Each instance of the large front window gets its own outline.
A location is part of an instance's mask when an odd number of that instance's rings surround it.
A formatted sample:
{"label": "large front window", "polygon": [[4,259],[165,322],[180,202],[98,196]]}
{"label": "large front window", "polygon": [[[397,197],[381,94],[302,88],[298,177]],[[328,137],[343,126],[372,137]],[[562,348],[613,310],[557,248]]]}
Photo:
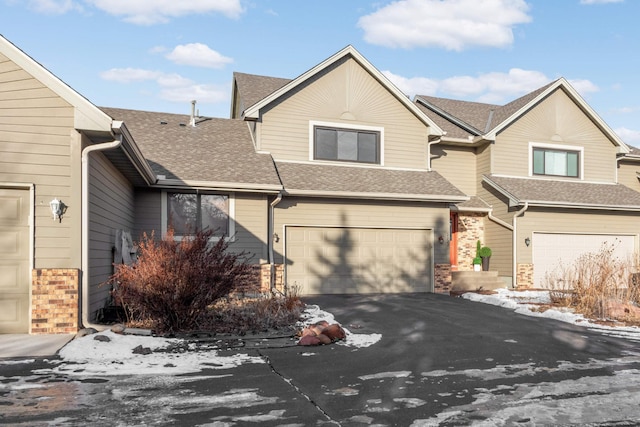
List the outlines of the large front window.
{"label": "large front window", "polygon": [[533,150],[533,175],[546,175],[568,177],[572,177],[576,178],[580,176],[580,152],[576,151],[534,147]]}
{"label": "large front window", "polygon": [[225,195],[208,194],[175,193],[167,192],[167,224],[168,228],[173,228],[175,237],[181,237],[189,235],[201,230],[214,230],[215,236],[229,236],[229,197]]}
{"label": "large front window", "polygon": [[326,160],[356,162],[376,164],[380,164],[380,133],[375,131],[335,128],[320,126],[314,126],[314,159],[319,160]]}

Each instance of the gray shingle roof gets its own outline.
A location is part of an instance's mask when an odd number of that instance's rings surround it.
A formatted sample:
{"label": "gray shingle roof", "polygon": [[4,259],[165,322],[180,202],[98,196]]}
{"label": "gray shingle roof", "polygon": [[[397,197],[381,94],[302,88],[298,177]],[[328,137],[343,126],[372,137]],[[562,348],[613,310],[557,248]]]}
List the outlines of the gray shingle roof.
{"label": "gray shingle roof", "polygon": [[348,193],[357,193],[379,198],[396,198],[401,199],[463,201],[468,197],[435,171],[421,171],[327,165],[320,165],[301,163],[277,162],[277,167],[284,186],[289,194],[305,194],[344,195]]}
{"label": "gray shingle roof", "polygon": [[245,109],[249,107],[261,100],[282,87],[291,81],[290,79],[272,77],[234,72],[233,76],[236,83],[239,96],[242,101]]}
{"label": "gray shingle roof", "polygon": [[109,108],[101,108],[114,119],[123,121],[156,175],[165,175],[167,179],[216,183],[241,184],[256,189],[269,189],[273,186],[281,186],[271,155],[255,153],[248,125],[241,120],[213,118],[203,119],[195,127],[189,126],[190,115],[184,115]]}
{"label": "gray shingle roof", "polygon": [[[415,99],[419,107],[426,113],[445,131],[449,137],[464,138],[470,135],[481,135],[487,133],[507,119],[513,114],[533,100],[555,82],[552,82],[540,88],[502,106],[498,105],[456,100],[422,95],[417,95]],[[461,122],[463,126],[438,114],[438,109]],[[423,101],[427,106],[420,104],[419,100]],[[466,130],[464,126],[471,128]]]}
{"label": "gray shingle roof", "polygon": [[620,184],[592,183],[577,181],[549,180],[543,179],[507,177],[491,175],[483,177],[487,183],[519,204],[527,202],[531,205],[542,205],[571,206],[589,208],[601,208],[627,210],[640,210],[640,193]]}
{"label": "gray shingle roof", "polygon": [[465,211],[477,211],[475,212],[483,211],[487,211],[491,210],[491,206],[484,201],[484,200],[477,196],[471,196],[469,200],[460,203],[456,203],[455,206],[458,210]]}

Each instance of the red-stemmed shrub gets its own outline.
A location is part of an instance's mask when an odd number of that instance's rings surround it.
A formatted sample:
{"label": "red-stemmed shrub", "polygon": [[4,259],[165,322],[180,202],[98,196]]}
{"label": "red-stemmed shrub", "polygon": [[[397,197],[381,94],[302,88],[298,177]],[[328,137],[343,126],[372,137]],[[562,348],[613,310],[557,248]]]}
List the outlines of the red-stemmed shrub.
{"label": "red-stemmed shrub", "polygon": [[227,239],[221,238],[216,242],[212,241],[213,231],[201,231],[181,240],[175,240],[173,231],[169,230],[162,240],[155,239],[154,232],[150,235],[144,234],[138,245],[138,261],[131,265],[118,264],[111,279],[115,286],[115,296],[122,302],[130,316],[130,321],[150,323],[155,331],[162,333],[188,331],[198,329],[210,306],[218,300],[230,294],[235,288],[245,286],[252,278],[252,272],[245,252],[233,253],[228,250],[229,243]]}

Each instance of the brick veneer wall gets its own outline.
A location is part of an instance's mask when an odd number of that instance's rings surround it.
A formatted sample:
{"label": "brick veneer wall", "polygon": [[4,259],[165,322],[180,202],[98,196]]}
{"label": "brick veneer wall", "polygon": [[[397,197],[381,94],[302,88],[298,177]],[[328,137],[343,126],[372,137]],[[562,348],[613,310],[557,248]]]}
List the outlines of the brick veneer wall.
{"label": "brick veneer wall", "polygon": [[50,334],[77,333],[79,325],[79,304],[78,300],[79,290],[79,269],[33,269],[32,274],[32,291],[31,334]]}
{"label": "brick veneer wall", "polygon": [[533,268],[534,268],[533,264],[527,263],[521,263],[517,265],[517,277],[516,286],[519,288],[531,288],[534,286],[533,279]]}
{"label": "brick veneer wall", "polygon": [[[235,290],[235,293],[244,294],[265,294],[271,292],[271,264],[252,265],[252,273],[253,277],[250,283]],[[284,264],[275,264],[273,272],[274,276],[274,284],[277,291],[284,292]]]}
{"label": "brick veneer wall", "polygon": [[451,264],[435,264],[434,269],[434,282],[435,280],[434,289],[435,293],[449,294],[451,287]]}
{"label": "brick veneer wall", "polygon": [[485,214],[479,213],[464,213],[460,212],[458,216],[458,270],[465,271],[473,270],[473,259],[475,258],[477,241],[484,242],[484,222]]}

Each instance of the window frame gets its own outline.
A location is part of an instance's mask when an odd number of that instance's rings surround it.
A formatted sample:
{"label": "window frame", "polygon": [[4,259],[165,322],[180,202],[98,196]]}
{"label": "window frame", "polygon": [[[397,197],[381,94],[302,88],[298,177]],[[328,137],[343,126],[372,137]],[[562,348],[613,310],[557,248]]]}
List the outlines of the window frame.
{"label": "window frame", "polygon": [[[342,123],[318,121],[309,121],[309,161],[316,162],[324,162],[344,164],[351,164],[365,166],[384,166],[384,127],[364,125],[358,125],[347,123]],[[373,133],[377,134],[377,162],[367,162],[355,160],[326,159],[320,158],[316,158],[315,153],[316,143],[316,128],[321,128],[333,130],[341,130],[354,132]]]}
{"label": "window frame", "polygon": [[[563,145],[555,144],[539,143],[529,142],[529,158],[528,165],[530,177],[540,177],[572,179],[577,179],[582,180],[584,175],[584,147],[578,146]],[[578,157],[577,164],[578,171],[577,172],[577,176],[548,174],[544,173],[540,174],[538,173],[534,173],[534,150],[553,151],[563,153],[576,153]]]}
{"label": "window frame", "polygon": [[[161,191],[161,231],[163,239],[166,236],[168,228],[168,193],[195,194],[200,196],[205,195],[211,195],[226,196],[228,205],[228,220],[227,235],[215,235],[210,238],[210,241],[218,241],[221,237],[231,242],[235,241],[235,197],[234,193],[224,193],[212,191],[205,191],[207,192],[192,190],[194,191],[179,189],[167,189]],[[186,237],[187,239],[189,235],[181,236],[174,235],[174,240],[179,241]]]}

